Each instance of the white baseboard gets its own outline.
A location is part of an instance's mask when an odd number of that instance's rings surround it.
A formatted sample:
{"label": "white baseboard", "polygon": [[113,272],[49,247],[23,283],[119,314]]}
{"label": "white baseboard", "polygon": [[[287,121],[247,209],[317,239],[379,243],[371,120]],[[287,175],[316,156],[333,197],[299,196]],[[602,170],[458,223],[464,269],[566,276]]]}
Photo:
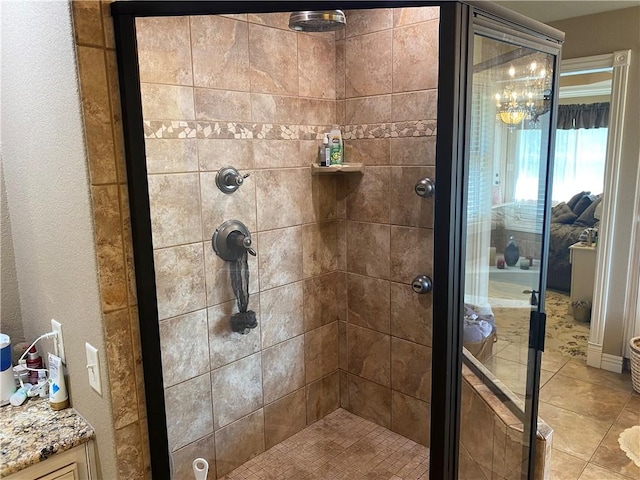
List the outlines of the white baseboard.
{"label": "white baseboard", "polygon": [[602,350],[602,346],[600,345],[589,342],[587,348],[587,365],[596,368],[602,368],[602,356],[603,358]]}
{"label": "white baseboard", "polygon": [[616,373],[622,373],[623,365],[623,357],[621,356],[612,355],[603,353],[601,359],[601,367],[602,369]]}

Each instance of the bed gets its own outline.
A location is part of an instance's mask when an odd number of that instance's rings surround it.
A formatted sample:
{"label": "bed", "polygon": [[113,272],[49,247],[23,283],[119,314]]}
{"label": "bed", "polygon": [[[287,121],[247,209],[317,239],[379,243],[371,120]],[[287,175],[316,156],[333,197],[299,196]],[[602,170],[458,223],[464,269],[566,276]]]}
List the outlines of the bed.
{"label": "bed", "polygon": [[569,261],[569,247],[579,241],[581,236],[586,229],[592,228],[597,230],[599,223],[597,211],[601,201],[602,195],[590,195],[590,192],[581,192],[573,196],[568,202],[563,202],[553,207],[549,239],[547,288],[566,292],[570,292],[571,278],[571,265]]}

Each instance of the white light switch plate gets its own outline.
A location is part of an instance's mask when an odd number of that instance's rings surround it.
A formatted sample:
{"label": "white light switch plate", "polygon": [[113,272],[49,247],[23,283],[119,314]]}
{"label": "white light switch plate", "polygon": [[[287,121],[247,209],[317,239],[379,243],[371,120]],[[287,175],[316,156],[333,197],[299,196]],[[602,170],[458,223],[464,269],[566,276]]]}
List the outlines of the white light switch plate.
{"label": "white light switch plate", "polygon": [[86,354],[87,364],[87,372],[90,386],[99,394],[101,395],[101,387],[100,366],[99,361],[98,350],[94,347],[88,343],[85,343]]}

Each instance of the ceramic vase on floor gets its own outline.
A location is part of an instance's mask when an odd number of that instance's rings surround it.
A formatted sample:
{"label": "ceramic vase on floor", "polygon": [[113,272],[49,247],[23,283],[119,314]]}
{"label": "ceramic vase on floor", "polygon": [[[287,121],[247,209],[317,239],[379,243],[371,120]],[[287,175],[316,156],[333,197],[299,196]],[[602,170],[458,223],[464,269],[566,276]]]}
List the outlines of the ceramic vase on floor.
{"label": "ceramic vase on floor", "polygon": [[504,256],[506,264],[511,267],[516,265],[518,261],[520,256],[519,249],[517,245],[513,236],[510,236],[509,240],[505,248],[504,252]]}

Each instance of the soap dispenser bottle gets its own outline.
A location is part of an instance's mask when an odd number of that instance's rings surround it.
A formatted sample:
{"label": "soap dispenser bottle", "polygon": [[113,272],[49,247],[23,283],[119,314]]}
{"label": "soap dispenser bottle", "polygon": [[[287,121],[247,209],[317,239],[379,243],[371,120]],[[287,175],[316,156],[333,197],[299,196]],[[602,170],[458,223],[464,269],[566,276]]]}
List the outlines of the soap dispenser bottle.
{"label": "soap dispenser bottle", "polygon": [[338,126],[335,124],[329,135],[330,139],[330,152],[331,156],[330,163],[332,165],[343,165],[343,142],[341,132]]}

